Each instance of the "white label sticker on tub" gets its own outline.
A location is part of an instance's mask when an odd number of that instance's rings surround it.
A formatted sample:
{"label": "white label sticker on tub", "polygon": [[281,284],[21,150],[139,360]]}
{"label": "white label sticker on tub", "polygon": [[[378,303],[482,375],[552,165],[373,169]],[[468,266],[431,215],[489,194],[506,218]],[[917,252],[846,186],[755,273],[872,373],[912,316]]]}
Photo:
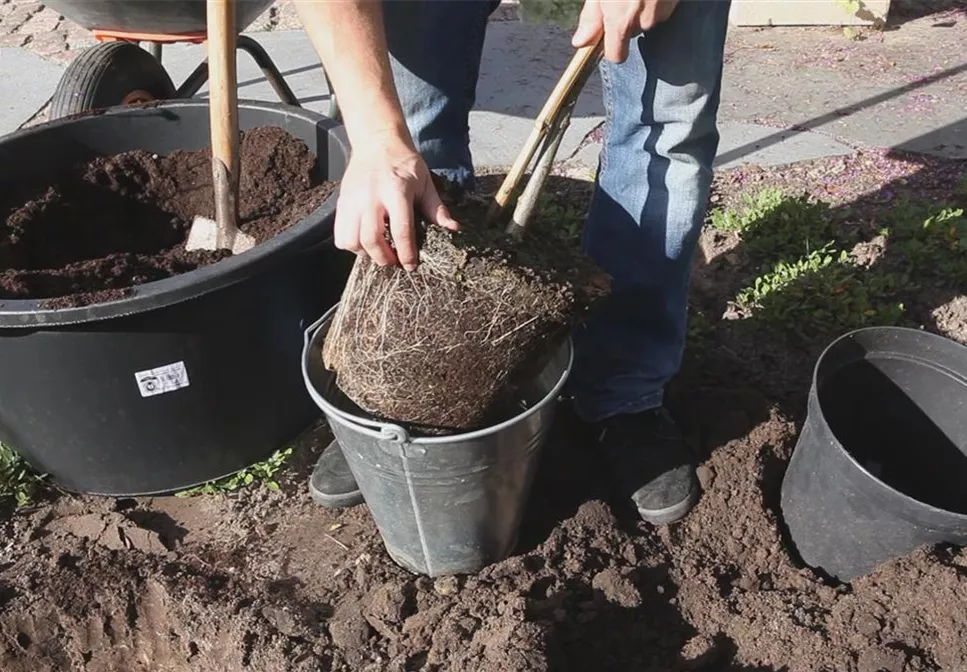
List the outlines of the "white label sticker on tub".
{"label": "white label sticker on tub", "polygon": [[184,362],[180,361],[168,365],[148,370],[137,372],[135,376],[142,397],[149,397],[174,391],[189,386],[189,379]]}

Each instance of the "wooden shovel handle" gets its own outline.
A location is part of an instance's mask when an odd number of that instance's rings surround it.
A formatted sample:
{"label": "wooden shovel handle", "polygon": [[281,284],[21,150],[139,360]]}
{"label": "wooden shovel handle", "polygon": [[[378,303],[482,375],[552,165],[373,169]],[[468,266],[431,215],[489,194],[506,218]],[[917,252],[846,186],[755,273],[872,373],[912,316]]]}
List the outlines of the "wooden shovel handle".
{"label": "wooden shovel handle", "polygon": [[211,138],[216,220],[219,226],[234,227],[236,222],[239,162],[238,155],[238,135],[236,32],[236,0],[207,0],[207,40],[209,75]]}
{"label": "wooden shovel handle", "polygon": [[525,144],[494,198],[488,218],[495,218],[506,206],[511,196],[518,186],[539,145],[548,132],[553,122],[576,87],[583,85],[590,70],[594,68],[601,55],[601,37],[592,44],[578,49],[553,90],[535,121],[534,126]]}

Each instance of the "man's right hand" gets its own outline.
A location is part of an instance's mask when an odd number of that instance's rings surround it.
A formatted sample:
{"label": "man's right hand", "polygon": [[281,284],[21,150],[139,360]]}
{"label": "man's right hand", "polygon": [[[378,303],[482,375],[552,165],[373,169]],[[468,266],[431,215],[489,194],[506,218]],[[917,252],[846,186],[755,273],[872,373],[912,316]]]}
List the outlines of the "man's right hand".
{"label": "man's right hand", "polygon": [[[363,146],[354,149],[341,183],[336,215],[334,238],[338,248],[369,256],[380,266],[399,264],[408,271],[415,270],[419,263],[414,221],[415,207],[419,208],[430,222],[454,231],[458,230],[458,224],[452,217],[443,203],[433,183],[428,167],[406,138],[397,136],[369,138]],[[384,235],[388,225],[395,251]]]}
{"label": "man's right hand", "polygon": [[[442,203],[431,178],[430,171],[415,149],[404,119],[392,75],[382,15],[382,0],[296,0],[296,8],[307,32],[326,68],[340,104],[352,150],[348,166],[341,181],[334,235],[336,247],[369,256],[380,266],[400,264],[407,270],[414,270],[419,263],[414,222],[415,208],[419,208],[430,222],[455,230],[458,226]],[[393,246],[385,238],[388,224]]]}

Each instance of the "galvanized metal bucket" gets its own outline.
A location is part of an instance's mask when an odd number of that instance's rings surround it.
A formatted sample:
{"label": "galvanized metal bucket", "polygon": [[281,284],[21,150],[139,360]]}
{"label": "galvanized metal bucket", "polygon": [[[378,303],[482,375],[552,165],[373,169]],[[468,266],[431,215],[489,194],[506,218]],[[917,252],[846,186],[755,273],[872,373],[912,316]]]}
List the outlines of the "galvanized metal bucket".
{"label": "galvanized metal bucket", "polygon": [[324,367],[321,349],[337,305],[306,331],[302,368],[309,395],[324,412],[355,477],[391,558],[412,572],[433,576],[474,573],[510,555],[517,542],[520,524],[543,447],[557,407],[558,396],[569,375],[573,360],[573,346],[569,339],[552,356],[542,370],[524,389],[522,412],[507,421],[479,431],[442,437],[413,437],[401,426],[373,420],[338,391],[334,373]]}

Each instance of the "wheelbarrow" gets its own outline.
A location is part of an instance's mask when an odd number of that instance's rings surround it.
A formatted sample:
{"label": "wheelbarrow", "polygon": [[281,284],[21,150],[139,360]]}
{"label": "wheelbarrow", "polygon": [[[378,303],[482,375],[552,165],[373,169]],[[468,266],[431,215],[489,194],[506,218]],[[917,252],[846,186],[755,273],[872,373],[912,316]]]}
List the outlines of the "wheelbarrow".
{"label": "wheelbarrow", "polygon": [[[203,44],[206,40],[206,1],[200,0],[45,0],[44,4],[68,19],[91,31],[99,44],[84,51],[68,67],[59,81],[51,100],[49,115],[51,120],[111,107],[173,99],[192,98],[208,80],[208,63],[203,60],[177,89],[162,62],[162,45],[178,43]],[[284,104],[302,107],[265,49],[252,37],[239,35],[236,47],[251,56]],[[273,4],[274,0],[237,0],[237,29],[240,34]],[[326,116],[337,120],[339,113],[328,76],[323,67],[323,72],[330,95]]]}

